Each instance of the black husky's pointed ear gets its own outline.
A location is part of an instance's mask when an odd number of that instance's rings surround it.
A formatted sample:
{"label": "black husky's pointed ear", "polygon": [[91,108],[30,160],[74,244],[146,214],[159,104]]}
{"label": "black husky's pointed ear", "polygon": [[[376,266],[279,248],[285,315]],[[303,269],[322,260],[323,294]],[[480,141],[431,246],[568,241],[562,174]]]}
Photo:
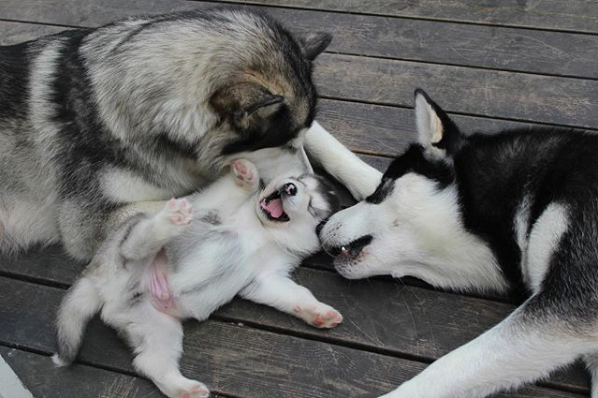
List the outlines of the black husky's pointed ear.
{"label": "black husky's pointed ear", "polygon": [[215,110],[223,117],[229,118],[237,127],[247,128],[254,124],[262,123],[266,119],[273,115],[283,105],[284,97],[273,94],[265,87],[257,83],[249,82],[240,82],[221,88],[215,92],[210,99],[210,103]]}
{"label": "black husky's pointed ear", "polygon": [[460,141],[460,134],[458,129],[454,123],[444,111],[421,89],[417,89],[414,94],[415,98],[415,117],[419,143],[425,147],[433,146],[451,151],[456,150]]}
{"label": "black husky's pointed ear", "polygon": [[322,32],[311,32],[306,34],[297,34],[296,37],[301,47],[303,53],[308,60],[312,61],[327,48],[330,43],[332,39],[332,35],[328,33]]}

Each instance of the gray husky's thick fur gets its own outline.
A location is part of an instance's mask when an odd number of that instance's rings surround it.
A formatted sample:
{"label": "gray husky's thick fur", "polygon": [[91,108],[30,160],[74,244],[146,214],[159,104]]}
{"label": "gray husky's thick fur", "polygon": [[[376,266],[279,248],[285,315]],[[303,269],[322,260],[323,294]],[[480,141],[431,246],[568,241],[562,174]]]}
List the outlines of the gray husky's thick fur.
{"label": "gray husky's thick fur", "polygon": [[209,11],[131,18],[93,30],[73,30],[18,45],[0,48],[0,251],[11,251],[37,243],[62,242],[70,254],[81,259],[89,259],[108,232],[136,213],[161,209],[164,199],[188,194],[217,177],[222,167],[233,158],[243,156],[257,164],[266,180],[283,170],[310,170],[304,148],[358,198],[373,191],[378,173],[361,162],[315,122],[316,93],[312,80],[312,60],[330,43],[330,35],[318,33],[295,37],[268,16],[237,9],[216,9]]}
{"label": "gray husky's thick fur", "polygon": [[539,379],[579,358],[584,359],[593,377],[592,398],[598,398],[598,160],[598,135],[588,133],[555,129],[512,130],[495,135],[481,134],[464,135],[441,108],[422,91],[416,91],[415,109],[419,139],[390,165],[375,193],[357,205],[333,215],[320,233],[325,249],[336,255],[335,266],[342,275],[352,279],[384,274],[400,277],[408,275],[420,278],[435,286],[456,290],[509,292],[524,299],[520,307],[502,322],[476,339],[441,358],[420,374],[383,398],[480,398]]}

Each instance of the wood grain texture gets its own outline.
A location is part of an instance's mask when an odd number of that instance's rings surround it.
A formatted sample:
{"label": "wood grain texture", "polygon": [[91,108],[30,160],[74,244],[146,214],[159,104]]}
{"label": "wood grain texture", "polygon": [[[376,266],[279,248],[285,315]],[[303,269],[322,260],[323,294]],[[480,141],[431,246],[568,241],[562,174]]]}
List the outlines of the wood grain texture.
{"label": "wood grain texture", "polygon": [[335,36],[327,51],[426,62],[558,75],[597,78],[598,51],[587,51],[598,48],[598,36],[590,35],[471,25],[434,21],[400,20],[381,17],[296,10],[284,10],[268,7],[260,7],[295,31],[303,32],[324,30]]}
{"label": "wood grain texture", "polygon": [[[264,10],[295,31],[302,32],[325,30],[335,36],[328,51],[411,60],[560,75],[598,78],[598,51],[587,51],[592,48],[598,48],[598,36],[459,24],[405,19],[399,20],[382,17],[300,10],[292,10],[270,7],[247,7],[253,9]],[[152,0],[128,2],[116,1],[80,1],[75,5],[72,1],[37,1],[33,7],[30,1],[6,0],[0,3],[0,14],[3,18],[42,23],[86,27],[96,27],[123,17],[135,14],[169,12],[178,10],[211,8],[215,3]]]}
{"label": "wood grain texture", "polygon": [[32,40],[39,37],[60,32],[65,30],[65,27],[42,25],[24,23],[0,21],[0,45],[10,45]]}
{"label": "wood grain texture", "polygon": [[[371,397],[388,390],[420,372],[425,366],[421,363],[300,338],[214,321],[188,322],[185,328],[184,356],[181,365],[183,373],[200,379],[217,392],[227,395],[265,397]],[[0,278],[0,342],[49,353],[54,350],[52,319],[64,290],[4,278]],[[89,327],[80,357],[82,363],[111,368],[118,371],[131,372],[130,354],[114,332],[96,320]],[[579,395],[537,387],[531,387],[514,394],[500,395],[506,397],[574,397]]]}
{"label": "wood grain texture", "polygon": [[422,0],[415,1],[405,0],[377,0],[373,1],[351,0],[222,0],[228,3],[243,3],[285,7],[314,9],[413,18],[418,18],[436,20],[447,20],[471,23],[570,31],[598,33],[598,6],[594,0],[572,0],[568,1],[554,0]]}
{"label": "wood grain texture", "polygon": [[[404,284],[400,281],[382,280],[349,281],[334,273],[299,267],[295,274],[296,281],[308,288],[321,300],[337,308],[345,317],[346,321],[341,327],[323,332],[309,326],[297,319],[269,308],[238,299],[215,313],[215,318],[237,323],[241,322],[269,328],[278,332],[300,334],[315,339],[323,339],[346,345],[357,345],[371,351],[383,352],[390,355],[432,361],[473,339],[502,320],[513,310],[514,306],[504,303],[440,292]],[[50,251],[33,251],[12,262],[0,261],[0,273],[65,286],[73,282],[85,265],[68,260],[63,254],[63,261],[59,260],[61,250],[54,246]],[[573,372],[559,373],[549,381],[548,385],[584,392],[588,389],[587,374],[578,366]],[[3,287],[0,278],[0,292]]]}
{"label": "wood grain texture", "polygon": [[213,6],[213,4],[194,3],[178,0],[129,0],[125,1],[119,0],[26,0],[3,0],[0,4],[0,19],[67,25],[78,27],[97,27],[131,15],[164,13]]}
{"label": "wood grain texture", "polygon": [[138,398],[159,398],[164,396],[149,381],[136,377],[82,365],[77,365],[66,371],[54,366],[49,356],[45,356],[10,348],[0,346],[0,354],[7,362],[34,396],[40,398]]}
{"label": "wood grain texture", "polygon": [[317,59],[315,77],[321,96],[385,104],[408,106],[412,105],[414,88],[419,87],[424,89],[444,108],[449,111],[477,115],[594,128],[598,128],[598,81],[551,77],[517,73],[483,70],[459,67],[367,58],[344,55],[323,54]]}

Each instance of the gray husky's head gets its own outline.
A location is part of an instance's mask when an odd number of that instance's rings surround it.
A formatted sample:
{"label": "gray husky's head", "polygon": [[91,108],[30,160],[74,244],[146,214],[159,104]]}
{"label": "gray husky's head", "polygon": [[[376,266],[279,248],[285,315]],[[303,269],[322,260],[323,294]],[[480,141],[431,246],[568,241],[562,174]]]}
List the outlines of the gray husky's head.
{"label": "gray husky's head", "polygon": [[281,148],[302,157],[302,136],[314,119],[316,104],[316,91],[312,79],[312,62],[329,44],[331,36],[324,33],[314,33],[301,36],[293,35],[271,18],[263,14],[235,8],[217,8],[206,11],[133,18],[101,28],[92,34],[82,52],[91,62],[91,78],[95,86],[102,116],[114,133],[124,139],[148,142],[168,142],[168,148],[179,148],[179,153],[196,161],[200,168],[224,166],[231,157],[265,148]]}

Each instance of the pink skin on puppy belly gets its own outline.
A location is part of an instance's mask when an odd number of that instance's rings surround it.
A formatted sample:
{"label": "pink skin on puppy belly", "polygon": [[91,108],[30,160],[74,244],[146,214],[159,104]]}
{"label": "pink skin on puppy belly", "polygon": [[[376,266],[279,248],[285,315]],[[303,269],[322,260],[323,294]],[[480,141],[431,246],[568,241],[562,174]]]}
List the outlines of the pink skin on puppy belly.
{"label": "pink skin on puppy belly", "polygon": [[169,287],[167,275],[167,259],[163,248],[155,257],[151,265],[148,287],[151,297],[151,302],[156,309],[169,315],[175,308],[175,301]]}

